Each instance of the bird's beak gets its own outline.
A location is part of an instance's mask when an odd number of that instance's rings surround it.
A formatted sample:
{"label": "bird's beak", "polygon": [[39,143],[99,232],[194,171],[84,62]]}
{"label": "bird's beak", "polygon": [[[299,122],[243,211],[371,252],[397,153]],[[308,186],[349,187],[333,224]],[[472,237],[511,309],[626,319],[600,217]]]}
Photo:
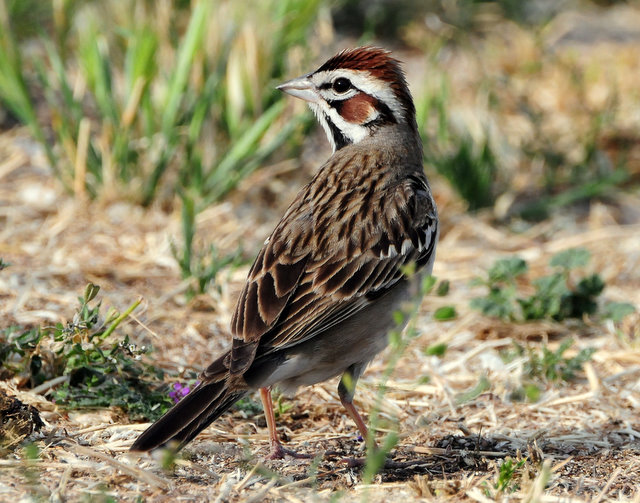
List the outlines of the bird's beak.
{"label": "bird's beak", "polygon": [[310,103],[317,103],[320,99],[320,97],[316,91],[314,85],[307,75],[290,80],[278,86],[277,89],[293,96],[301,99]]}

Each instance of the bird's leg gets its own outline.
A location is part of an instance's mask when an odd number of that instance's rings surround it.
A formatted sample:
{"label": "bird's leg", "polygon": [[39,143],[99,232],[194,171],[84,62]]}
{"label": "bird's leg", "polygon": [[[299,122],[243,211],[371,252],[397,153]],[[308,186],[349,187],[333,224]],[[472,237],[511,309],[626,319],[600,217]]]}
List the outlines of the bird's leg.
{"label": "bird's leg", "polygon": [[347,412],[354,421],[358,429],[363,440],[366,442],[368,435],[368,429],[361,416],[354,405],[351,401],[347,401],[341,398],[341,403],[345,408]]}
{"label": "bird's leg", "polygon": [[287,455],[297,458],[307,458],[311,457],[310,455],[297,453],[289,449],[283,447],[278,437],[276,426],[275,417],[271,395],[271,389],[263,387],[259,390],[269,433],[269,436],[271,448],[267,459],[282,459]]}
{"label": "bird's leg", "polygon": [[[346,370],[343,375],[338,386],[338,393],[342,404],[347,412],[354,421],[362,437],[367,444],[367,448],[371,448],[374,452],[378,449],[374,436],[369,441],[368,436],[369,431],[364,421],[353,404],[353,399],[358,378],[364,369],[364,365],[353,365]],[[342,460],[350,467],[360,467],[364,465],[366,461],[364,458],[346,458]]]}
{"label": "bird's leg", "polygon": [[[368,429],[364,421],[354,405],[353,402],[357,380],[364,369],[364,365],[353,365],[346,370],[343,375],[338,386],[338,392],[340,400],[345,409],[349,415],[354,421],[362,437],[366,443],[368,437]],[[376,448],[375,440],[373,440],[373,447]]]}

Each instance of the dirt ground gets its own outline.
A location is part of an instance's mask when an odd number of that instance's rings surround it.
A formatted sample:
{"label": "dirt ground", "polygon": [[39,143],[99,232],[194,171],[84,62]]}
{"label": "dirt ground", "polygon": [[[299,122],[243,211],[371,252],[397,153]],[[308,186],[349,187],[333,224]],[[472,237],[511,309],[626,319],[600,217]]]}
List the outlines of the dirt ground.
{"label": "dirt ground", "polygon": [[[492,213],[467,214],[444,180],[434,177],[433,184],[443,223],[434,275],[452,282],[448,296],[427,295],[415,323],[419,335],[413,340],[392,377],[381,406],[383,420],[400,431],[399,444],[372,485],[362,484],[362,472],[344,461],[365,455],[354,426],[339,404],[336,380],[300,390],[277,422],[288,445],[316,459],[263,461],[269,445],[263,416],[235,410],[223,416],[189,445],[173,471],[163,471],[159,459],[130,457],[126,450],[147,424],[132,424],[119,410],[65,411],[40,395],[19,389],[13,381],[0,381],[0,390],[37,409],[46,425],[35,437],[41,450],[38,461],[26,461],[19,450],[0,459],[0,501],[285,501],[486,501],[640,501],[640,314],[629,315],[621,324],[593,322],[508,324],[491,320],[470,309],[468,301],[482,292],[469,281],[485,272],[496,259],[517,254],[529,261],[531,277],[542,275],[552,254],[581,245],[593,254],[589,269],[598,272],[607,283],[604,299],[640,305],[640,194],[637,190],[621,191],[612,198],[562,210],[546,221],[517,232],[504,225],[495,225]],[[44,158],[25,130],[17,128],[0,134],[0,257],[11,266],[0,273],[0,326],[40,326],[69,320],[87,281],[100,285],[103,305],[123,310],[141,296],[143,304],[120,330],[137,344],[154,346],[153,363],[174,373],[201,369],[228,344],[228,324],[248,266],[222,273],[216,288],[190,302],[170,245],[180,234],[179,212],[106,201],[82,202],[65,192],[47,170]],[[198,216],[198,244],[213,242],[223,251],[232,251],[242,241],[248,257],[254,254],[295,193],[327,151],[313,147],[305,151],[308,166],[297,172],[291,162],[269,166],[251,176],[226,202],[211,207]],[[508,400],[522,373],[522,359],[505,364],[499,354],[517,342],[555,349],[566,336],[576,339],[568,355],[589,347],[597,349],[575,382],[547,385],[536,404]],[[373,363],[357,386],[356,405],[366,412],[376,402],[377,386],[387,363],[384,354]],[[506,491],[496,489],[500,464],[507,458],[526,460]],[[453,304],[459,314],[454,321],[436,322],[430,317],[435,308]],[[491,387],[472,400],[460,402],[459,395],[472,389],[484,378]],[[426,356],[422,350],[436,343],[447,343],[445,357]]]}

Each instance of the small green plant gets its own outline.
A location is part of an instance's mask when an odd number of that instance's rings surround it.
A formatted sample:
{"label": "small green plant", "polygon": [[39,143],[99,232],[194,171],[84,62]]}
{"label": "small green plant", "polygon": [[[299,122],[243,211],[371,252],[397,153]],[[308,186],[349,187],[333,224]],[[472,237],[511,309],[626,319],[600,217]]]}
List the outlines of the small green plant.
{"label": "small green plant", "polygon": [[437,171],[447,179],[459,194],[468,204],[471,211],[486,207],[492,206],[495,200],[494,186],[498,170],[496,158],[492,150],[488,139],[484,140],[482,144],[476,145],[470,136],[461,136],[455,140],[451,151],[438,154],[427,157],[427,161],[434,165]]}
{"label": "small green plant", "polygon": [[493,487],[500,492],[514,492],[520,488],[517,482],[517,478],[518,473],[524,466],[526,462],[526,458],[516,461],[509,457],[507,457],[499,466],[497,479]]}
{"label": "small green plant", "polygon": [[[514,206],[513,214],[517,214],[524,219],[534,221],[546,219],[563,208],[581,202],[609,196],[613,192],[633,180],[626,159],[629,154],[629,147],[623,144],[618,147],[623,155],[612,156],[603,147],[608,137],[619,127],[615,123],[622,103],[616,85],[611,85],[609,99],[597,106],[589,105],[588,95],[590,72],[576,63],[574,58],[553,57],[553,62],[567,78],[567,82],[575,98],[574,120],[579,121],[581,115],[584,119],[581,133],[574,138],[574,143],[558,142],[555,134],[549,134],[549,112],[532,103],[529,96],[522,96],[519,108],[528,119],[532,130],[531,138],[520,146],[525,162],[534,162],[541,166],[541,180],[527,187],[540,185]],[[566,145],[572,145],[569,151]]]}
{"label": "small green plant", "polygon": [[516,401],[522,401],[530,403],[536,403],[540,398],[542,391],[540,385],[533,383],[523,383],[522,385],[514,390],[510,394],[510,399]]}
{"label": "small green plant", "polygon": [[568,357],[564,355],[571,347],[575,341],[569,338],[562,341],[554,352],[544,345],[540,350],[530,347],[525,347],[515,341],[512,350],[501,353],[502,360],[508,363],[515,359],[525,357],[520,378],[521,383],[510,393],[510,399],[517,401],[526,401],[530,403],[534,403],[539,400],[543,387],[549,383],[555,384],[572,381],[576,378],[577,374],[583,371],[584,364],[591,360],[596,348],[584,348],[577,352],[574,356]]}
{"label": "small green plant", "polygon": [[163,448],[161,451],[160,464],[164,472],[172,473],[175,471],[176,465],[177,453],[175,449],[167,448]]}
{"label": "small green plant", "polygon": [[488,480],[483,483],[483,491],[486,497],[495,500],[503,499],[510,494],[520,490],[524,479],[529,479],[531,466],[527,458],[519,459],[514,459],[509,456],[502,460],[498,460],[495,469],[496,472],[492,483]]}
{"label": "small green plant", "polygon": [[277,390],[274,402],[274,410],[276,417],[281,417],[289,410],[294,406],[290,401],[287,401],[283,394],[278,390]]}
{"label": "small green plant", "polygon": [[261,403],[250,396],[246,396],[234,404],[233,408],[239,410],[248,415],[252,416],[263,412],[263,408]]}
{"label": "small green plant", "polygon": [[1,271],[9,267],[10,265],[9,263],[5,262],[4,261],[1,257],[0,260],[0,271]]}
{"label": "small green plant", "polygon": [[323,457],[321,453],[320,453],[314,457],[308,467],[307,472],[307,478],[309,478],[311,482],[312,487],[317,490],[318,486],[318,476],[320,465]]}
{"label": "small green plant", "polygon": [[135,301],[122,315],[111,308],[103,318],[100,313],[101,302],[93,302],[99,291],[98,286],[89,283],[79,300],[80,306],[72,321],[64,325],[60,323],[53,327],[23,329],[12,327],[0,331],[0,361],[5,371],[12,375],[18,374],[26,378],[32,387],[50,384],[53,399],[61,406],[73,409],[118,406],[123,408],[132,419],[156,419],[172,405],[168,385],[163,382],[164,374],[159,370],[142,362],[142,356],[147,350],[143,347],[139,348],[130,342],[128,336],[116,337],[113,332],[123,320],[139,305],[140,301]]}
{"label": "small green plant", "polygon": [[18,374],[28,377],[29,386],[34,386],[41,383],[46,379],[47,375],[41,372],[42,366],[41,358],[35,353],[43,337],[42,331],[38,328],[26,329],[15,326],[11,326],[7,328],[0,330],[0,363],[2,366],[2,372],[0,377],[5,378]]}
{"label": "small green plant", "polygon": [[242,248],[238,247],[235,252],[224,256],[220,255],[215,245],[211,244],[207,253],[196,253],[194,240],[196,232],[196,211],[194,199],[183,195],[182,220],[182,234],[184,241],[183,247],[179,249],[175,242],[171,242],[171,250],[180,267],[183,279],[191,278],[194,280],[187,290],[187,298],[191,298],[196,295],[205,293],[210,284],[214,283],[220,270],[228,266],[236,267],[242,263]]}
{"label": "small green plant", "polygon": [[524,365],[523,374],[529,378],[544,381],[556,382],[573,380],[577,372],[581,371],[585,363],[591,360],[592,356],[596,350],[593,348],[585,348],[579,351],[576,355],[569,358],[565,357],[566,351],[572,347],[574,341],[569,338],[562,341],[557,349],[554,351],[549,350],[546,346],[542,347],[540,353],[531,348],[526,348],[517,343],[514,343],[514,350],[506,359],[512,359],[516,356],[520,357],[526,355],[527,359]]}
{"label": "small green plant", "polygon": [[635,312],[636,310],[634,306],[628,303],[613,302],[604,306],[602,313],[602,317],[606,319],[610,319],[617,323],[627,316]]}
{"label": "small green plant", "polygon": [[486,280],[477,279],[472,283],[486,286],[488,290],[488,294],[484,297],[476,298],[471,301],[471,307],[479,310],[485,315],[502,319],[517,319],[519,310],[517,302],[515,301],[517,292],[516,285],[516,279],[527,271],[528,266],[524,260],[518,257],[513,257],[496,261],[492,267],[488,271]]}
{"label": "small green plant", "polygon": [[[587,249],[577,248],[561,252],[553,256],[550,262],[553,272],[549,275],[531,281],[534,292],[527,297],[519,294],[521,284],[525,284],[525,274],[528,270],[528,265],[523,259],[516,257],[499,260],[489,269],[486,279],[477,278],[472,284],[485,286],[488,291],[486,296],[472,299],[471,307],[480,311],[485,315],[510,321],[524,321],[546,319],[560,321],[570,318],[581,318],[586,315],[594,315],[598,308],[597,299],[606,287],[598,273],[575,278],[572,270],[585,267],[591,258]],[[619,317],[634,311],[633,305],[625,303],[609,303],[601,312],[602,316],[613,315]]]}

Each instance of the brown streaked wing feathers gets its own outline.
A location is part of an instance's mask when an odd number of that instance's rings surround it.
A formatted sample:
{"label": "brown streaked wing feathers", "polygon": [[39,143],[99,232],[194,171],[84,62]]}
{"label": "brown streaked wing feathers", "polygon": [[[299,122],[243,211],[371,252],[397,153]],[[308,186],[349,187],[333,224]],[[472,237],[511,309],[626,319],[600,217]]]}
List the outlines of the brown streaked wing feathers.
{"label": "brown streaked wing feathers", "polygon": [[288,302],[289,298],[295,289],[304,270],[307,259],[306,255],[295,252],[287,254],[286,243],[278,242],[275,237],[286,235],[292,240],[296,238],[303,227],[295,221],[306,217],[302,203],[305,194],[304,189],[287,211],[280,223],[260,251],[249,273],[247,281],[239,297],[231,323],[231,330],[234,337],[246,341],[257,341],[275,322]]}
{"label": "brown streaked wing feathers", "polygon": [[[414,173],[405,181],[396,184],[380,178],[380,174],[392,171],[362,166],[363,159],[351,158],[342,172],[337,174],[326,166],[301,193],[291,206],[259,254],[240,297],[232,322],[235,339],[231,366],[238,373],[251,364],[258,345],[267,352],[299,343],[340,322],[369,303],[368,296],[377,297],[403,279],[402,267],[412,262],[423,264],[429,260],[423,255],[432,253],[432,245],[422,242],[421,235],[432,242],[436,239],[435,208],[427,189],[426,179],[422,173]],[[370,169],[379,189],[373,194],[369,192],[360,206],[349,197],[362,189],[362,184],[369,186],[368,181],[349,172],[350,167],[361,170]],[[362,218],[377,225],[355,228],[352,217],[359,211]],[[343,190],[336,195],[333,190],[339,183]],[[326,185],[326,199],[318,186]],[[332,224],[326,221],[327,214],[333,214]],[[387,256],[390,246],[396,253]],[[409,244],[401,252],[405,239]],[[347,233],[343,226],[351,227]],[[310,208],[310,198],[315,206]]]}

